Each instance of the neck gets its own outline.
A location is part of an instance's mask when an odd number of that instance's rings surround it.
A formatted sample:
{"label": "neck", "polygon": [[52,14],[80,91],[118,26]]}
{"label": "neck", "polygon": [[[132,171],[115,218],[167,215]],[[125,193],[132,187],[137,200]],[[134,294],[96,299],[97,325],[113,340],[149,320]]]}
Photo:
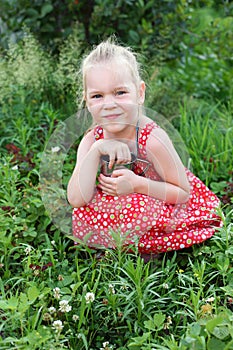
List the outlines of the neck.
{"label": "neck", "polygon": [[134,140],[135,140],[136,132],[137,127],[139,122],[137,122],[136,125],[130,124],[122,130],[118,132],[115,132],[113,133],[107,130],[104,130],[104,134],[105,138],[116,139]]}

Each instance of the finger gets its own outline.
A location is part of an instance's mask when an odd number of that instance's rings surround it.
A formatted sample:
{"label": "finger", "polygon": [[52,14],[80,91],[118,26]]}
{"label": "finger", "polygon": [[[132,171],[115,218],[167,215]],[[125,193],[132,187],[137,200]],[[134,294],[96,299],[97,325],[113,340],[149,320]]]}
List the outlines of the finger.
{"label": "finger", "polygon": [[100,179],[99,182],[99,186],[103,191],[114,192],[115,194],[115,184],[111,182],[106,182]]}
{"label": "finger", "polygon": [[121,148],[118,152],[117,157],[117,163],[120,164],[125,164],[130,162],[131,160],[131,154],[129,149],[127,145],[125,145],[125,146]]}
{"label": "finger", "polygon": [[113,189],[113,186],[110,185],[102,182],[100,182],[99,185],[101,188],[102,189],[108,190],[106,189],[110,190]]}
{"label": "finger", "polygon": [[114,170],[112,173],[111,178],[116,178],[124,175],[125,174],[125,170],[129,170],[127,169],[116,169],[118,170]]}
{"label": "finger", "polygon": [[113,181],[111,177],[107,176],[106,176],[101,173],[98,178],[99,181],[103,184],[108,183],[106,184],[110,184],[112,185],[114,181]]}
{"label": "finger", "polygon": [[117,158],[115,153],[110,153],[109,156],[109,164],[108,165],[109,169],[113,169],[112,168],[116,160],[116,158]]}
{"label": "finger", "polygon": [[114,190],[111,188],[107,188],[107,187],[100,184],[97,186],[97,187],[101,189],[103,193],[107,194],[108,195],[115,196],[117,195],[115,190]]}

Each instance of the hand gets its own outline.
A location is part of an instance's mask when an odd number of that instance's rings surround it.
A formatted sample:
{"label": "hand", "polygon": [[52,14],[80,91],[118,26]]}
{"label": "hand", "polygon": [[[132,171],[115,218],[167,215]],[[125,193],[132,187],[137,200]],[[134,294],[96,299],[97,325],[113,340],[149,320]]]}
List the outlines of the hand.
{"label": "hand", "polygon": [[100,156],[103,155],[108,155],[109,157],[109,169],[113,168],[114,163],[119,164],[123,164],[127,163],[131,161],[131,154],[128,146],[126,143],[114,140],[110,140],[104,139],[103,140],[99,140],[92,145],[92,148],[94,148],[98,150]]}
{"label": "hand", "polygon": [[134,184],[136,180],[137,176],[133,171],[126,169],[121,169],[117,170],[114,170],[111,177],[107,177],[102,174],[101,173],[98,179],[99,183],[98,186],[105,194],[115,196],[126,195],[134,192]]}

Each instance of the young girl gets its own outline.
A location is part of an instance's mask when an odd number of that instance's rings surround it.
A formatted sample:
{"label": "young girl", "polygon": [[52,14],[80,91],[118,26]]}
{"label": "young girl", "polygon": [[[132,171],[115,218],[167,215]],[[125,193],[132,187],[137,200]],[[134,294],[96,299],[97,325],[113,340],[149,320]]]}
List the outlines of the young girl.
{"label": "young girl", "polygon": [[73,234],[77,241],[82,241],[89,246],[100,248],[107,247],[112,248],[116,247],[116,239],[120,238],[125,246],[137,244],[140,253],[151,254],[181,249],[203,241],[209,238],[214,234],[215,228],[222,225],[221,220],[215,212],[219,205],[219,199],[196,177],[184,167],[171,141],[165,131],[143,113],[143,105],[145,97],[145,83],[141,80],[138,64],[134,54],[130,49],[121,46],[111,40],[107,40],[98,45],[84,60],[82,66],[84,94],[84,99],[87,107],[92,116],[95,126],[83,138],[78,148],[76,165],[68,185],[68,199],[73,208]]}

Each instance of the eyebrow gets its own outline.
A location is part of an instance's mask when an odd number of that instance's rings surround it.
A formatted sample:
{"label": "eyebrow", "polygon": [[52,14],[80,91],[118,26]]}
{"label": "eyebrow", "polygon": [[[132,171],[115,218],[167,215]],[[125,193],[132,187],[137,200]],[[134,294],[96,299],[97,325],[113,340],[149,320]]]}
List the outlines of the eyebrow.
{"label": "eyebrow", "polygon": [[87,90],[89,94],[98,93],[102,93],[101,90]]}
{"label": "eyebrow", "polygon": [[[120,89],[125,90],[129,90],[129,86],[118,86],[116,87],[115,87],[113,91],[118,90],[122,90]],[[102,93],[102,92],[101,90],[89,89],[91,90],[87,89],[88,93],[92,94],[95,93]]]}
{"label": "eyebrow", "polygon": [[129,86],[125,86],[127,85],[123,86],[119,86],[114,89],[116,90],[129,90]]}

